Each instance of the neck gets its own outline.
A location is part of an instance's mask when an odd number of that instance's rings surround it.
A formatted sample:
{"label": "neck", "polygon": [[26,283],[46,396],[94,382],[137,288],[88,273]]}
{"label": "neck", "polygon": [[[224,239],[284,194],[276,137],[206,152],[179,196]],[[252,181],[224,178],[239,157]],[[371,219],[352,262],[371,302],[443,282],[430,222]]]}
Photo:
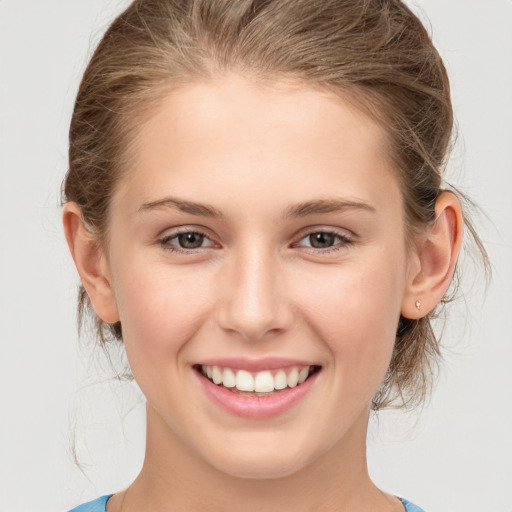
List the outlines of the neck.
{"label": "neck", "polygon": [[168,510],[171,504],[173,510],[202,511],[229,511],[260,512],[264,510],[293,510],[297,512],[359,511],[366,510],[392,510],[389,496],[384,495],[371,481],[368,474],[366,459],[366,430],[368,415],[367,410],[340,444],[307,466],[287,476],[269,479],[253,479],[241,478],[221,472],[202,459],[179,439],[152,408],[148,406],[146,456],[143,467],[138,477],[128,489],[109,500],[108,512],[126,512],[150,510],[156,512]]}

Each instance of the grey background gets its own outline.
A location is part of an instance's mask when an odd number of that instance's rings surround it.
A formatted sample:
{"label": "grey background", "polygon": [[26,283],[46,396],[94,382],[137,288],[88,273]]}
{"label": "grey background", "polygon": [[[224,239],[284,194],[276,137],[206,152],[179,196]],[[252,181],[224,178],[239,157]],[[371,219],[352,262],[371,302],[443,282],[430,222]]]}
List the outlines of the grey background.
{"label": "grey background", "polygon": [[[119,0],[0,0],[0,475],[0,511],[58,511],[123,487],[135,476],[143,456],[143,405],[136,386],[108,380],[109,371],[102,356],[77,339],[75,321],[75,296],[77,279],[61,233],[59,187],[66,169],[67,129],[78,81],[93,47],[110,20],[126,2]],[[489,217],[475,219],[494,264],[494,278],[485,295],[482,279],[468,260],[466,298],[455,305],[444,333],[445,361],[430,405],[415,413],[385,412],[372,421],[369,438],[370,469],[377,483],[387,490],[407,497],[433,512],[512,511],[512,501],[512,21],[511,0],[416,0],[410,4],[431,22],[433,36],[450,72],[460,135],[450,166],[449,178],[475,199]],[[73,462],[70,447],[74,438],[83,473]]]}

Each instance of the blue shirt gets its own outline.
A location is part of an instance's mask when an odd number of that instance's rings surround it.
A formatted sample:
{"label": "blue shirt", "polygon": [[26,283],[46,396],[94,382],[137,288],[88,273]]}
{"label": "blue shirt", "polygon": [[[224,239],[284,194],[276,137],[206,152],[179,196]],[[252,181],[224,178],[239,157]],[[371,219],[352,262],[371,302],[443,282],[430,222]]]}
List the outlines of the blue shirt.
{"label": "blue shirt", "polygon": [[[106,512],[106,504],[111,495],[106,495],[95,500],[81,505],[69,511],[70,512]],[[405,499],[401,497],[400,499],[404,505],[406,512],[425,512],[424,510]]]}

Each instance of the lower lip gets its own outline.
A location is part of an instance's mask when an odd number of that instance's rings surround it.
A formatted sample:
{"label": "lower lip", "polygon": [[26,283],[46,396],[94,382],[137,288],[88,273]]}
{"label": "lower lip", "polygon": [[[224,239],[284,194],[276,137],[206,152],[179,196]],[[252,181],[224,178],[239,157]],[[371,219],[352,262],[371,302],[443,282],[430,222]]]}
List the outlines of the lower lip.
{"label": "lower lip", "polygon": [[308,392],[316,380],[320,372],[317,372],[312,375],[304,382],[293,388],[287,388],[267,396],[256,396],[240,395],[231,391],[224,387],[215,384],[195,370],[195,372],[203,388],[212,401],[231,414],[242,417],[251,418],[270,418],[283,414],[300,401]]}

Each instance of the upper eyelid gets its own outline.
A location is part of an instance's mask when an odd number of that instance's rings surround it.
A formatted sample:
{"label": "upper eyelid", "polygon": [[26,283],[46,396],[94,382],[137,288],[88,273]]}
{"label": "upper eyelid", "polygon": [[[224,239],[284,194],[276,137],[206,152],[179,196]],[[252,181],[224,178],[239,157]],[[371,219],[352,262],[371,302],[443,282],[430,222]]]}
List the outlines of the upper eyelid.
{"label": "upper eyelid", "polygon": [[[307,249],[311,249],[316,251],[327,252],[330,250],[334,250],[339,243],[347,245],[355,242],[354,237],[345,235],[333,230],[323,229],[316,230],[310,231],[305,234],[297,238],[297,241],[293,243],[294,246],[303,247]],[[339,238],[339,241],[332,246],[322,249],[315,248],[306,246],[302,246],[298,245],[302,240],[315,233],[324,233],[331,234]]]}
{"label": "upper eyelid", "polygon": [[191,226],[192,227],[187,227],[167,228],[159,233],[156,238],[161,241],[161,240],[166,239],[173,238],[181,234],[190,233],[197,233],[202,235],[211,240],[213,236],[209,234],[207,230],[199,227]]}
{"label": "upper eyelid", "polygon": [[311,234],[318,233],[330,233],[345,239],[352,239],[356,238],[356,234],[350,230],[343,228],[339,228],[324,226],[312,226],[314,227],[309,227],[299,231],[300,232],[296,235],[296,239],[301,240],[307,236]]}
{"label": "upper eyelid", "polygon": [[[327,233],[332,234],[348,242],[348,241],[353,242],[354,234],[350,232],[350,234],[342,233],[335,228],[329,227],[311,227],[304,230],[294,237],[295,242],[292,242],[292,246],[297,244],[304,239],[309,236],[316,233]],[[189,233],[196,233],[201,235],[208,239],[211,243],[216,243],[212,236],[207,233],[204,229],[197,227],[192,226],[188,227],[179,227],[167,234],[165,229],[158,237],[158,241],[162,243],[166,240],[170,240],[182,234]],[[180,248],[178,249],[188,252],[201,249],[202,248],[192,249]]]}
{"label": "upper eyelid", "polygon": [[[210,249],[216,243],[211,236],[206,233],[205,230],[197,228],[177,228],[167,233],[167,230],[162,231],[160,235],[157,235],[156,242],[163,247],[168,244],[174,246],[173,250],[174,252],[191,253],[206,249]],[[179,244],[170,244],[169,242],[177,237],[182,234],[186,234],[189,233],[195,233],[205,237],[212,244],[207,246],[194,248],[189,249],[184,247],[180,247]],[[171,250],[168,247],[167,250]]]}

